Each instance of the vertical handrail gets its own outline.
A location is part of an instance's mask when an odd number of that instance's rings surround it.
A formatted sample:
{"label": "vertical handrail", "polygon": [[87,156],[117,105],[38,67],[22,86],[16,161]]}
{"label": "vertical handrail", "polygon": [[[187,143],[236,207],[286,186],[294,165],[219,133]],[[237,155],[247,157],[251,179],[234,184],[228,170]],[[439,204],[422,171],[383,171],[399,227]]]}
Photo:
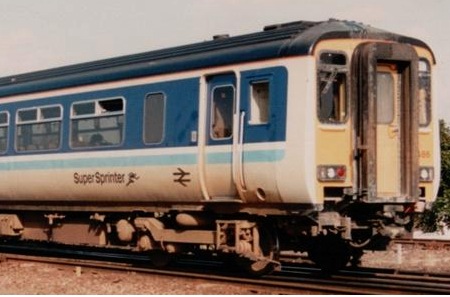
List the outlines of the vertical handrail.
{"label": "vertical handrail", "polygon": [[239,72],[235,71],[236,83],[236,104],[233,119],[233,134],[232,163],[232,171],[233,181],[236,187],[238,194],[242,201],[245,201],[244,193],[246,192],[246,189],[243,171],[243,128],[245,112],[240,112],[241,101],[240,94],[240,85],[241,81]]}
{"label": "vertical handrail", "polygon": [[240,185],[243,191],[246,191],[246,186],[244,176],[244,168],[243,163],[244,155],[243,157],[244,151],[244,147],[243,149],[244,143],[244,136],[245,116],[245,111],[242,111],[240,116],[239,129],[239,133],[238,154],[239,158],[238,162],[239,174]]}
{"label": "vertical handrail", "polygon": [[199,178],[199,182],[202,194],[204,200],[211,200],[206,184],[205,165],[205,156],[206,134],[207,112],[207,85],[205,76],[201,76],[199,83],[199,106],[198,135],[198,163],[197,163]]}

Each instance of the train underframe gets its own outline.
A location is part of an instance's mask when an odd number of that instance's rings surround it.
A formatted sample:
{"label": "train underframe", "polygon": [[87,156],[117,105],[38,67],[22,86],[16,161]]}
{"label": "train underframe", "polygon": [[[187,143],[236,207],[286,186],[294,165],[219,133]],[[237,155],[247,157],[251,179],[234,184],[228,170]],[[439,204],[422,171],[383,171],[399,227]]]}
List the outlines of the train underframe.
{"label": "train underframe", "polygon": [[281,251],[307,252],[310,259],[324,270],[331,271],[339,269],[351,263],[357,265],[364,250],[377,250],[384,249],[391,238],[412,227],[412,204],[371,204],[351,202],[347,203],[343,201],[337,204],[325,205],[325,209],[319,212],[313,209],[298,211],[282,210],[278,213],[256,214],[251,211],[236,211],[241,206],[231,205],[218,205],[175,211],[161,207],[152,211],[115,212],[109,211],[68,211],[63,208],[59,211],[31,210],[32,206],[27,206],[28,210],[7,209],[0,212],[0,237],[9,240],[51,242],[74,245],[121,248],[149,254],[152,262],[156,265],[163,265],[170,260],[171,256],[186,253],[197,254],[208,253],[229,256],[237,266],[251,274],[258,275],[269,273],[279,267],[279,255]]}

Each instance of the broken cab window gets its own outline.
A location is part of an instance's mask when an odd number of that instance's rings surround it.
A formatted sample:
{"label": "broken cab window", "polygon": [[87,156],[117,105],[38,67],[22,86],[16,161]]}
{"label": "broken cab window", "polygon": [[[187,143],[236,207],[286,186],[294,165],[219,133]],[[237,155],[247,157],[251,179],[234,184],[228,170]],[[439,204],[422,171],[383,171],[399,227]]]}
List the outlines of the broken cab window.
{"label": "broken cab window", "polygon": [[344,53],[332,52],[322,52],[319,57],[318,65],[319,69],[318,76],[318,117],[321,123],[338,124],[346,122],[348,110],[347,87],[347,72],[348,74],[347,58]]}
{"label": "broken cab window", "polygon": [[334,53],[325,52],[320,55],[320,62],[323,64],[342,65],[346,65],[346,57],[344,54]]}
{"label": "broken cab window", "polygon": [[345,123],[347,116],[346,73],[339,72],[335,69],[332,71],[321,71],[319,74],[319,91],[318,114],[319,120],[323,123]]}

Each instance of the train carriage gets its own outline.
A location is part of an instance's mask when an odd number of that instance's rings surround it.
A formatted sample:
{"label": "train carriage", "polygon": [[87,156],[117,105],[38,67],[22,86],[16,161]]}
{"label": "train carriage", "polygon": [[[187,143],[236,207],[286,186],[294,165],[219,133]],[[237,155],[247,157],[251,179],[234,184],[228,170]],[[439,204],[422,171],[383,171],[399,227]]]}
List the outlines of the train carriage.
{"label": "train carriage", "polygon": [[439,159],[438,132],[431,76],[435,61],[432,50],[422,41],[347,21],[330,20],[322,22],[297,22],[264,27],[264,31],[236,37],[216,36],[213,41],[0,78],[0,236],[6,240],[55,242],[103,247],[126,247],[136,251],[174,253],[204,251],[234,255],[238,263],[254,274],[266,272],[277,266],[277,256],[281,250],[307,251],[313,261],[326,269],[342,268],[352,257],[356,263],[361,249],[378,247],[384,239],[411,227],[411,216],[418,205],[434,202],[439,182]]}

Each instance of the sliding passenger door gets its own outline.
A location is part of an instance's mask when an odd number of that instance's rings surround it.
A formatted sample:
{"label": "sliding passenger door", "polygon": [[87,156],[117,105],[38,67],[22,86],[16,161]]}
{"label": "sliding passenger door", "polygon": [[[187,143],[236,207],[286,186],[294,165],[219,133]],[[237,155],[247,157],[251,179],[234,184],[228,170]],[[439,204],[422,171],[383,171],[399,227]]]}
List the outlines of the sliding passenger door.
{"label": "sliding passenger door", "polygon": [[204,185],[208,194],[208,198],[214,200],[235,200],[237,197],[236,187],[233,180],[233,148],[234,128],[233,121],[236,102],[236,79],[235,74],[221,74],[208,77],[206,81],[207,86],[206,111],[205,148],[202,156],[204,160],[203,172]]}
{"label": "sliding passenger door", "polygon": [[200,118],[199,139],[199,168],[201,185],[204,199],[216,201],[248,202],[265,201],[267,197],[273,200],[277,198],[276,171],[276,164],[284,156],[283,143],[286,137],[287,71],[285,67],[273,67],[234,73],[217,74],[203,77],[201,82],[203,93],[207,95],[202,100],[201,109],[203,114]]}

